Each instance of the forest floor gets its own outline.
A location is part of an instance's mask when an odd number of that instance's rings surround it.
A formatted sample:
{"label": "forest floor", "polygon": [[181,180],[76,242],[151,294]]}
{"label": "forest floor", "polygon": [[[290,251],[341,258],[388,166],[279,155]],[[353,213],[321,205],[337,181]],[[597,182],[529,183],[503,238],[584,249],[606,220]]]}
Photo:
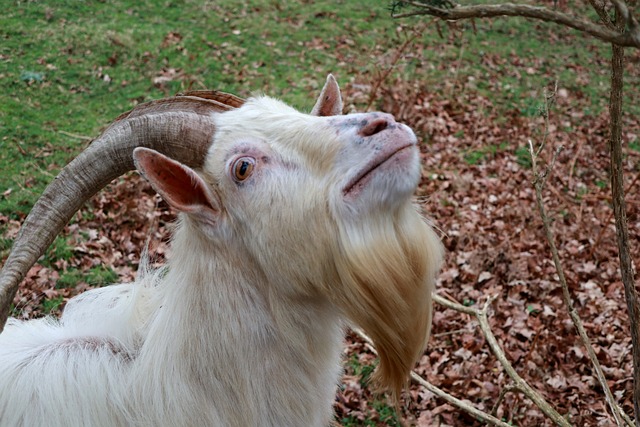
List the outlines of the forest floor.
{"label": "forest floor", "polygon": [[[60,5],[42,8],[26,3],[0,19],[0,34],[6,43],[0,50],[0,84],[4,90],[0,104],[0,186],[0,254],[4,259],[23,219],[47,181],[114,117],[138,103],[189,89],[214,88],[247,96],[257,89],[308,110],[329,71],[341,82],[346,111],[382,110],[414,128],[421,141],[424,174],[415,200],[438,229],[448,253],[435,292],[448,299],[479,308],[490,297],[496,297],[490,309],[490,326],[518,373],[575,426],[612,426],[603,393],[562,301],[561,290],[536,207],[528,140],[537,147],[546,139],[540,158],[544,166],[562,146],[543,193],[571,293],[616,399],[627,413],[632,413],[632,372],[629,321],[618,266],[614,221],[610,204],[608,137],[608,47],[556,27],[517,20],[439,26],[421,19],[392,21],[383,5],[369,10],[368,2],[352,2],[335,9],[311,3],[282,8],[275,2],[256,2],[253,7],[195,6],[187,1],[179,12],[161,2],[115,2],[96,6],[109,9],[75,25],[72,3],[61,1]],[[167,240],[175,216],[136,173],[118,179],[84,206],[38,264],[31,269],[16,298],[13,316],[27,318],[59,313],[68,299],[91,287],[134,280],[141,250],[147,243],[158,265],[171,253]],[[510,380],[489,349],[475,319],[436,304],[431,341],[415,372],[439,387],[489,413]],[[376,361],[370,347],[352,333],[348,335],[345,348],[345,371],[335,403],[336,421],[345,426],[409,425],[428,426],[473,426],[482,424],[413,383],[404,397],[399,414],[366,385]],[[638,52],[629,52],[623,133],[626,200],[634,266],[640,265],[640,124]],[[516,426],[552,425],[521,393],[509,392],[495,409],[495,415]],[[197,31],[209,27],[219,28],[215,37]],[[547,123],[542,113],[548,100],[552,103]],[[42,46],[55,33],[57,46]],[[154,25],[145,30],[145,13]],[[177,18],[191,22],[187,29]]]}

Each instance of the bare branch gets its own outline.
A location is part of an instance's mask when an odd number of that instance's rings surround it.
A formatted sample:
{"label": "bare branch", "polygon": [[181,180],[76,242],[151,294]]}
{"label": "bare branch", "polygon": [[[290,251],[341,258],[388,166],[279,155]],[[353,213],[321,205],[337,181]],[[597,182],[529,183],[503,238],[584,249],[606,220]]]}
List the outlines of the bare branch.
{"label": "bare branch", "polygon": [[[636,417],[636,426],[640,426],[640,304],[636,287],[630,249],[629,236],[626,213],[622,159],[622,107],[624,60],[624,49],[613,45],[611,65],[611,90],[609,106],[610,114],[610,141],[609,145],[610,153],[611,171],[610,175],[612,196],[612,202],[615,220],[620,264],[621,276],[625,291],[625,297],[629,314],[633,353],[634,383],[633,390],[634,410]],[[624,18],[623,15],[616,18]]]}
{"label": "bare branch", "polygon": [[[542,220],[547,241],[550,247],[554,264],[560,281],[564,303],[568,310],[571,320],[576,328],[596,373],[596,376],[605,393],[605,398],[610,408],[617,425],[619,426],[628,425],[607,383],[606,379],[586,331],[573,303],[555,242],[554,235],[550,226],[551,221],[546,212],[542,196],[542,191],[549,173],[553,169],[558,154],[562,149],[561,145],[555,152],[552,161],[544,171],[540,172],[538,168],[537,155],[534,149],[532,141],[529,139],[529,151],[532,162],[532,171],[534,176],[533,185],[535,190],[537,206]],[[548,127],[548,117],[545,122]]]}
{"label": "bare branch", "polygon": [[456,311],[474,316],[476,316],[478,311],[472,307],[465,306],[461,304],[454,302],[448,300],[439,295],[434,295],[434,300],[439,304]]}
{"label": "bare branch", "polygon": [[520,391],[515,384],[508,384],[502,388],[498,398],[494,404],[493,408],[492,409],[491,414],[495,416],[504,398],[509,392],[516,391],[520,392]]}
{"label": "bare branch", "polygon": [[545,125],[543,137],[542,141],[536,153],[536,158],[545,146],[550,132],[549,131],[550,128],[549,123],[549,110],[550,106],[554,103],[557,95],[558,87],[558,82],[557,79],[554,83],[554,88],[550,93],[545,86],[543,93],[545,102],[542,107],[542,111],[541,112],[545,121]]}
{"label": "bare branch", "polygon": [[622,24],[627,25],[631,24],[632,17],[625,2],[618,0],[610,0],[614,6],[616,10],[617,16],[616,21],[618,21]]}
{"label": "bare branch", "polygon": [[[411,376],[412,380],[422,386],[435,395],[481,420],[492,425],[500,427],[511,427],[510,425],[491,415],[479,410],[468,403],[453,396],[422,378],[416,372],[411,372]],[[370,345],[373,352],[376,353],[372,341],[365,333],[358,329],[354,329],[354,332],[359,335],[362,339]]]}
{"label": "bare branch", "polygon": [[510,425],[491,415],[479,410],[468,403],[454,397],[432,384],[426,381],[415,372],[411,372],[411,378],[416,382],[424,387],[433,394],[454,405],[477,418],[487,423],[500,427],[511,427]]}
{"label": "bare branch", "polygon": [[375,100],[378,92],[382,84],[387,78],[396,65],[402,58],[404,53],[407,49],[422,33],[421,29],[415,29],[410,36],[407,37],[400,47],[396,49],[394,54],[390,61],[389,65],[385,70],[380,72],[372,86],[365,111],[369,111]]}
{"label": "bare branch", "polygon": [[599,0],[588,0],[594,10],[595,10],[603,24],[604,25],[611,30],[615,30],[615,26],[605,8],[606,2],[602,0],[598,1]]}
{"label": "bare branch", "polygon": [[[508,3],[492,5],[474,5],[464,6],[456,5],[451,8],[439,8],[415,1],[406,1],[404,2],[418,9],[410,12],[394,14],[393,18],[401,18],[420,15],[434,16],[443,20],[454,21],[475,18],[488,18],[504,16],[517,16],[549,22],[553,22],[591,35],[603,41],[609,42],[622,47],[631,47],[640,48],[640,30],[637,22],[625,6],[623,10],[626,10],[627,22],[627,30],[621,33],[585,19],[542,7]],[[614,4],[623,4],[619,0],[615,0]]]}
{"label": "bare branch", "polygon": [[[526,396],[536,404],[544,414],[548,416],[557,426],[569,427],[570,425],[566,419],[561,415],[534,389],[521,377],[510,363],[492,331],[488,321],[487,310],[489,305],[485,305],[483,309],[477,311],[476,316],[490,348],[518,389],[522,391]],[[434,300],[438,301],[438,299],[434,297]]]}
{"label": "bare branch", "polygon": [[93,138],[89,136],[76,134],[75,133],[67,132],[63,130],[58,130],[57,132],[66,136],[76,139],[87,141],[91,141]]}
{"label": "bare branch", "polygon": [[543,413],[560,426],[566,427],[570,426],[566,419],[561,415],[534,389],[520,376],[510,363],[492,331],[488,319],[487,313],[490,305],[498,296],[489,297],[481,310],[472,307],[468,307],[448,300],[439,295],[433,294],[434,301],[444,306],[466,314],[470,314],[475,316],[491,350],[514,383],[509,387],[514,387],[521,391],[539,407]]}

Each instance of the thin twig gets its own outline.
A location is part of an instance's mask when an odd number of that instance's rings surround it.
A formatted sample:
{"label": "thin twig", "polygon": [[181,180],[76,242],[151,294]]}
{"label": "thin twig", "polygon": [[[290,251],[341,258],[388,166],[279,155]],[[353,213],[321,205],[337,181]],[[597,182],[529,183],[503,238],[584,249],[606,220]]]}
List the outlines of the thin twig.
{"label": "thin twig", "polygon": [[83,135],[73,133],[62,130],[58,130],[58,133],[68,136],[72,138],[88,141],[94,139],[90,137]]}
{"label": "thin twig", "polygon": [[426,381],[415,372],[411,372],[411,378],[416,382],[424,387],[433,394],[452,404],[483,421],[499,427],[512,427],[512,426],[491,415],[479,410],[468,403],[454,397],[432,384]]}
{"label": "thin twig", "polygon": [[549,245],[556,270],[561,286],[564,303],[569,313],[571,320],[576,328],[596,373],[596,376],[605,393],[605,398],[610,408],[617,425],[620,426],[625,425],[620,409],[609,387],[588,335],[578,314],[573,303],[555,242],[555,238],[550,226],[551,222],[549,217],[546,212],[542,196],[542,191],[549,173],[553,169],[558,154],[562,148],[561,146],[556,150],[550,164],[546,167],[544,171],[540,172],[538,168],[537,156],[531,140],[529,140],[529,150],[532,162],[532,171],[534,176],[533,185],[535,190],[537,206],[542,220],[547,242]]}
{"label": "thin twig", "polygon": [[[416,373],[412,371],[411,374],[411,379],[415,382],[422,386],[435,395],[481,420],[492,425],[500,427],[511,427],[510,425],[493,416],[482,411],[474,407],[468,403],[453,396],[422,378]],[[362,331],[358,329],[354,329],[354,332],[361,337],[364,341],[370,345],[374,354],[377,354],[373,346],[372,340]]]}
{"label": "thin twig", "polygon": [[462,41],[460,47],[458,59],[455,66],[454,73],[452,77],[452,83],[449,89],[447,98],[451,97],[453,94],[454,89],[458,82],[458,78],[459,72],[462,62],[462,60],[464,52],[464,38],[462,38]]}
{"label": "thin twig", "polygon": [[512,384],[508,384],[502,388],[498,397],[491,411],[491,414],[495,416],[497,413],[497,411],[506,395],[510,392],[514,391],[520,391],[515,384],[511,383]]}
{"label": "thin twig", "polygon": [[605,8],[605,3],[603,0],[600,4],[595,0],[588,0],[594,10],[595,10],[603,24],[604,25],[611,30],[615,30],[615,27],[610,17]]}
{"label": "thin twig", "polygon": [[573,157],[568,170],[569,170],[569,174],[568,179],[569,183],[572,179],[575,171],[575,166],[578,158],[580,157],[583,146],[585,142],[585,139],[581,138],[580,138],[577,144],[577,146],[575,150],[575,153]]}
{"label": "thin twig", "polygon": [[545,101],[542,107],[542,112],[545,123],[543,138],[539,148],[536,154],[537,157],[545,146],[550,133],[549,112],[549,108],[552,103],[555,102],[555,98],[557,94],[558,86],[557,79],[554,84],[554,89],[550,94],[545,86],[543,94]]}
{"label": "thin twig", "polygon": [[434,338],[439,338],[452,335],[456,335],[462,333],[470,333],[468,332],[474,333],[473,329],[467,328],[462,328],[464,329],[459,329],[451,331],[448,331],[430,335]]}
{"label": "thin twig", "polygon": [[487,341],[489,347],[514,383],[516,387],[539,407],[541,411],[551,419],[558,425],[568,427],[570,425],[565,418],[561,415],[534,389],[520,376],[510,363],[492,331],[488,319],[487,312],[490,305],[496,298],[496,296],[488,298],[481,310],[472,307],[468,307],[448,300],[436,294],[434,297],[434,301],[439,304],[463,313],[473,315],[478,319],[480,327]]}
{"label": "thin twig", "polygon": [[368,111],[371,107],[376,98],[379,88],[389,75],[401,58],[406,49],[421,35],[420,31],[414,30],[413,34],[409,37],[396,49],[389,66],[383,71],[373,83],[365,111]]}

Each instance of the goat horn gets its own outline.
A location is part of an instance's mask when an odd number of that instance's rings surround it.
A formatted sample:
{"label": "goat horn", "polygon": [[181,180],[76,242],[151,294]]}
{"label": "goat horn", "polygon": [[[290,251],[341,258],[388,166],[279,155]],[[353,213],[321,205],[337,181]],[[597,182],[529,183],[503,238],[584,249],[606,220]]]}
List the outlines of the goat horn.
{"label": "goat horn", "polygon": [[212,100],[226,105],[235,108],[239,108],[244,104],[245,100],[234,95],[219,91],[203,90],[199,90],[195,91],[190,91],[183,93],[178,94],[178,96],[190,96],[202,98]]}
{"label": "goat horn", "polygon": [[132,153],[138,147],[152,148],[195,169],[202,166],[215,131],[211,115],[239,107],[244,101],[240,98],[217,91],[196,91],[183,95],[142,104],[130,111],[121,115],[96,139],[58,174],[56,178],[44,191],[25,220],[0,274],[0,333],[4,327],[19,284],[33,265],[82,205],[111,181],[134,168]]}

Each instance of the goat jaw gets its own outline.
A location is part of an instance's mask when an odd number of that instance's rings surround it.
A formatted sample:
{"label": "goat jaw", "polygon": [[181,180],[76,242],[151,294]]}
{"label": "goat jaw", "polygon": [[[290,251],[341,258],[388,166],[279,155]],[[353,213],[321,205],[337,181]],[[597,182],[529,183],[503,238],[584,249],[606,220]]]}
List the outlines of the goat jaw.
{"label": "goat jaw", "polygon": [[387,205],[393,205],[405,200],[413,194],[419,182],[420,175],[419,152],[415,135],[407,126],[390,121],[383,130],[364,137],[360,134],[356,136],[355,143],[351,143],[344,151],[343,155],[355,160],[346,174],[348,178],[342,188],[342,196],[346,202],[356,203],[360,200],[369,203],[376,200]]}

